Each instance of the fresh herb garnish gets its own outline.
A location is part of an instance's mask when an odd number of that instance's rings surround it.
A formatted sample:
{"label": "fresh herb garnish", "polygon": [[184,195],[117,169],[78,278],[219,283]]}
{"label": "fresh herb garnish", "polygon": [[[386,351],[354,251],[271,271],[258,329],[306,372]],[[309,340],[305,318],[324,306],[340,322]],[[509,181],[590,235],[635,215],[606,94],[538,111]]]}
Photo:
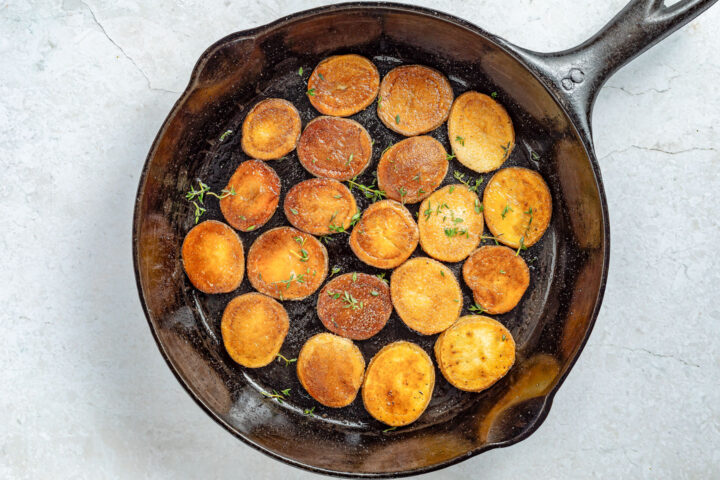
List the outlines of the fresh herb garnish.
{"label": "fresh herb garnish", "polygon": [[376,277],[383,281],[386,285],[387,284],[387,280],[385,278],[386,273],[382,272],[384,273],[376,274]]}
{"label": "fresh herb garnish", "polygon": [[483,210],[483,205],[481,204],[480,203],[478,199],[475,199],[474,202],[474,209],[476,214],[480,214]]}
{"label": "fresh herb garnish", "polygon": [[330,278],[341,271],[341,267],[337,266],[334,266],[331,271]]}
{"label": "fresh herb garnish", "polygon": [[219,142],[222,142],[229,136],[233,133],[233,130],[229,129],[230,130],[226,130],[219,138]]}
{"label": "fresh herb garnish", "polygon": [[350,192],[354,188],[358,188],[362,192],[366,198],[371,199],[375,201],[381,200],[386,197],[386,193],[383,191],[376,188],[376,179],[368,186],[362,184],[357,182],[357,176],[352,179],[347,181],[350,187]]}
{"label": "fresh herb garnish", "polygon": [[509,205],[506,201],[506,205],[503,210],[501,214],[501,216],[503,219],[505,218],[507,213],[511,211],[514,211]]}
{"label": "fresh herb garnish", "polygon": [[351,153],[348,158],[348,159],[345,164],[346,166],[350,165],[351,161],[352,163],[353,158],[353,154]]}
{"label": "fresh herb garnish", "polygon": [[383,433],[387,433],[391,431],[393,431],[397,429],[397,426],[393,426],[393,427],[388,428],[382,431]]}
{"label": "fresh herb garnish", "polygon": [[372,296],[378,296],[379,294],[380,293],[375,290],[373,290],[370,292]]}
{"label": "fresh herb garnish", "polygon": [[314,405],[312,408],[308,409],[304,409],[304,414],[309,416],[314,417],[314,411],[316,407]]}
{"label": "fresh herb garnish", "polygon": [[454,154],[446,154],[446,160],[449,161],[455,158],[457,156]]}
{"label": "fresh herb garnish", "polygon": [[450,185],[449,188],[449,193],[452,194],[455,188],[455,186],[454,185]]}
{"label": "fresh herb garnish", "polygon": [[315,96],[315,88],[311,88],[307,90],[306,94],[309,96]]}
{"label": "fresh herb garnish", "polygon": [[490,94],[491,98],[496,99],[498,95],[497,92],[494,91]]}
{"label": "fresh herb garnish", "polygon": [[518,256],[520,252],[520,251],[527,250],[527,246],[524,243],[524,236],[521,236],[520,239],[519,246],[516,252],[516,256]]}
{"label": "fresh herb garnish", "polygon": [[320,80],[325,81],[325,80],[324,76],[320,73],[318,71],[318,75],[320,79]]}
{"label": "fresh herb garnish", "polygon": [[401,202],[404,203],[405,200],[404,200],[407,193],[407,190],[403,187],[402,186],[397,188],[398,193],[399,193],[401,198]]}
{"label": "fresh herb garnish", "polygon": [[475,304],[469,307],[469,310],[473,312],[476,312],[480,314],[486,312],[486,309],[477,303],[475,303]]}
{"label": "fresh herb garnish", "polygon": [[504,153],[503,158],[503,162],[509,156],[510,152],[510,147],[511,143],[509,142],[505,145],[501,145],[502,150],[503,148]]}
{"label": "fresh herb garnish", "polygon": [[298,215],[298,211],[294,208],[290,208],[289,210],[290,210],[292,214],[297,215]]}
{"label": "fresh herb garnish", "polygon": [[459,143],[461,144],[459,145],[465,146],[465,140],[464,138],[460,136],[456,136],[455,140]]}
{"label": "fresh herb garnish", "polygon": [[284,356],[280,354],[277,354],[277,359],[283,361],[285,364],[285,366],[289,366],[291,363],[295,363],[297,360],[297,358],[293,358],[289,359]]}
{"label": "fresh herb garnish", "polygon": [[395,116],[395,120],[396,124],[400,124],[400,118],[399,114]]}
{"label": "fresh herb garnish", "polygon": [[298,71],[298,75],[301,76],[303,75],[303,71],[304,71],[302,66],[301,66]]}
{"label": "fresh herb garnish", "polygon": [[478,179],[475,179],[473,185],[473,180],[470,176],[466,178],[466,175],[459,171],[454,171],[454,178],[462,183],[467,186],[470,191],[478,192],[478,190],[484,179],[482,176]]}
{"label": "fresh herb garnish", "polygon": [[357,281],[357,272],[353,272],[352,275],[352,281],[353,283]]}
{"label": "fresh herb garnish", "polygon": [[540,157],[539,156],[536,152],[532,151],[531,152],[531,158],[536,161],[538,161]]}
{"label": "fresh herb garnish", "polygon": [[412,180],[415,181],[419,181],[420,179],[420,174],[415,174],[417,175],[413,176]]}
{"label": "fresh herb garnish", "polygon": [[290,388],[285,389],[279,392],[275,390],[272,390],[272,394],[261,390],[261,394],[269,398],[273,398],[277,399],[279,403],[283,403],[283,399],[284,399],[289,396]]}

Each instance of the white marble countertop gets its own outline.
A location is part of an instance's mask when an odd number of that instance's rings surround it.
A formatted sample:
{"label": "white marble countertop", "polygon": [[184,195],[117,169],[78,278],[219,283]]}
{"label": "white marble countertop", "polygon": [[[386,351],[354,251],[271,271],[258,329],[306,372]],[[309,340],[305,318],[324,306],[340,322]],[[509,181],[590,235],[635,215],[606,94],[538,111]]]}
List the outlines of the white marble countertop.
{"label": "white marble countertop", "polygon": [[[155,133],[186,83],[197,56],[212,42],[233,31],[261,25],[286,14],[323,4],[324,0],[182,0],[159,2],[132,0],[13,0],[0,2],[0,207],[2,214],[0,316],[0,478],[154,478],[309,478],[317,476],[279,463],[242,444],[208,418],[178,384],[156,348],[139,305],[131,263],[131,216],[139,173]],[[588,346],[557,396],[546,422],[534,435],[513,447],[492,451],[425,478],[720,478],[720,257],[714,253],[720,232],[720,59],[720,6],[716,6],[615,75],[601,93],[594,114],[595,142],[607,189],[612,231],[611,269],[603,308]],[[549,51],[573,46],[592,34],[620,9],[626,0],[515,0],[511,2],[447,0],[441,8],[525,47]]]}

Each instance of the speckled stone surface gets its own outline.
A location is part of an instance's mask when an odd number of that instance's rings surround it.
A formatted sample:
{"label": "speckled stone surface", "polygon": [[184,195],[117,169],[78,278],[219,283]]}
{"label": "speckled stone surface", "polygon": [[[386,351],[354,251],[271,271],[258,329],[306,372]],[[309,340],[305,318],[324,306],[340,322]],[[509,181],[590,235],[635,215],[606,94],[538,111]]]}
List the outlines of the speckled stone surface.
{"label": "speckled stone surface", "polygon": [[[0,306],[0,478],[153,478],[306,478],[318,477],[279,463],[242,444],[208,418],[178,384],[157,351],[139,305],[131,263],[131,216],[139,173],[153,137],[188,79],[195,60],[210,43],[233,31],[261,25],[283,15],[325,3],[320,1],[179,0],[170,2],[75,0],[30,2],[15,0],[0,3],[0,248]],[[720,59],[720,7],[716,6],[615,75],[600,94],[594,113],[595,141],[608,195],[612,237],[611,267],[603,309],[585,351],[556,398],[548,419],[532,437],[512,447],[490,452],[424,478],[654,478],[720,478],[720,257],[715,253],[720,230]],[[446,0],[441,7],[523,46],[547,52],[572,46],[593,33],[623,6],[623,0],[525,0],[509,2]],[[425,0],[420,5],[437,8],[438,3]]]}

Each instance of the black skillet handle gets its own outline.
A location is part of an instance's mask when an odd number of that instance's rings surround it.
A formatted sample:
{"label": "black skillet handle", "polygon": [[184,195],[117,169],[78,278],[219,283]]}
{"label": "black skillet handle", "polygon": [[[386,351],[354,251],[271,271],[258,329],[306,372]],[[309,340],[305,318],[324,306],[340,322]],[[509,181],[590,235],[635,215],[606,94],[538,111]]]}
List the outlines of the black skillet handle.
{"label": "black skillet handle", "polygon": [[574,115],[586,135],[591,139],[591,117],[594,102],[601,87],[613,73],[634,58],[664,38],[689,22],[714,4],[718,0],[681,0],[670,6],[665,6],[663,0],[631,0],[629,4],[621,11],[595,35],[580,45],[565,51],[550,53],[533,52],[521,49],[520,54],[526,57],[529,63],[537,66],[538,72],[556,93],[570,114]]}

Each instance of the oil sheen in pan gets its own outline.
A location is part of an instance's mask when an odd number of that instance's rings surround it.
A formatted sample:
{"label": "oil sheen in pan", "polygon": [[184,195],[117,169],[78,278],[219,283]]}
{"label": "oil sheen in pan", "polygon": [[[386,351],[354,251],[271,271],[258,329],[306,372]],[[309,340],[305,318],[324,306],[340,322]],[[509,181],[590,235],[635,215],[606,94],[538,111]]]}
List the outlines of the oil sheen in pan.
{"label": "oil sheen in pan", "polygon": [[[313,400],[304,390],[297,379],[294,362],[288,365],[279,360],[266,367],[255,369],[245,369],[226,358],[218,359],[218,363],[230,365],[225,373],[228,382],[253,388],[269,393],[291,389],[279,406],[301,413],[313,408],[313,420],[328,422],[353,430],[377,429],[379,435],[387,427],[373,419],[364,409],[360,394],[350,406],[339,409],[324,407]],[[532,282],[519,306],[507,314],[492,316],[508,327],[516,340],[518,359],[522,359],[524,347],[538,336],[544,326],[538,324],[553,289],[552,279],[556,266],[566,263],[563,252],[557,250],[556,225],[561,220],[553,211],[553,221],[541,241],[522,253],[530,268]],[[273,97],[285,98],[293,103],[299,111],[304,126],[319,114],[308,102],[306,82],[315,64],[304,64],[299,58],[296,63],[282,62],[254,98],[228,114],[228,124],[218,126],[218,138],[224,131],[240,132],[243,119],[251,107],[260,100]],[[442,422],[469,408],[482,396],[494,394],[492,389],[479,393],[463,392],[452,387],[436,367],[436,383],[432,399],[425,413],[414,423],[401,430],[411,430]],[[228,356],[221,345],[220,322],[225,305],[234,297],[253,290],[246,277],[240,287],[230,294],[207,295],[194,289],[186,278],[186,304],[192,305],[199,324],[208,330],[200,336],[208,342],[220,342],[220,348],[207,349]],[[196,174],[215,191],[221,190],[239,163],[248,159],[240,147],[240,134],[227,134],[209,149]],[[303,301],[283,301],[290,318],[290,329],[280,353],[289,359],[297,357],[302,346],[309,337],[325,330],[316,313],[317,292]],[[271,228],[287,224],[282,207],[286,192],[299,182],[312,177],[299,163],[295,150],[282,160],[267,161],[275,169],[283,183],[279,207],[266,225],[256,231],[239,233],[246,251],[259,234]],[[438,335],[424,336],[410,331],[394,312],[382,331],[370,339],[356,342],[367,363],[382,346],[397,340],[408,340],[421,346],[435,362],[432,348]],[[372,182],[383,149],[405,138],[386,128],[379,120],[374,103],[366,109],[351,117],[366,127],[374,142],[371,164],[358,180],[367,186]],[[340,274],[355,271],[376,275],[384,273],[387,280],[392,272],[369,267],[356,258],[350,249],[347,234],[335,234],[326,244],[330,268],[340,267]],[[513,118],[516,129],[516,147],[503,166],[524,166],[538,170],[539,166],[523,136],[523,130]],[[456,96],[471,88],[485,93],[498,92],[498,101],[503,102],[501,87],[492,85],[482,78],[466,79],[456,73],[449,78]],[[458,183],[453,174],[459,172],[472,179],[485,177],[478,191],[481,199],[483,190],[492,173],[480,176],[452,160],[442,185]],[[417,63],[414,59],[384,56],[370,57],[383,76],[396,65]],[[473,305],[472,293],[462,281],[462,262],[448,265],[460,282],[463,294],[463,315],[470,314],[469,307]],[[445,123],[429,134],[442,143],[447,151],[451,152]],[[218,206],[210,202],[202,220],[213,219],[223,220]],[[363,210],[371,203],[359,190],[353,189],[359,208]],[[532,128],[534,138],[541,137],[542,126],[535,124]],[[418,213],[419,204],[406,205],[414,216]],[[425,256],[419,245],[412,257]],[[542,162],[543,152],[537,148],[535,152]],[[188,218],[188,231],[194,219]],[[492,240],[485,240],[480,244],[492,244]],[[303,69],[302,77],[298,71],[301,65]]]}

